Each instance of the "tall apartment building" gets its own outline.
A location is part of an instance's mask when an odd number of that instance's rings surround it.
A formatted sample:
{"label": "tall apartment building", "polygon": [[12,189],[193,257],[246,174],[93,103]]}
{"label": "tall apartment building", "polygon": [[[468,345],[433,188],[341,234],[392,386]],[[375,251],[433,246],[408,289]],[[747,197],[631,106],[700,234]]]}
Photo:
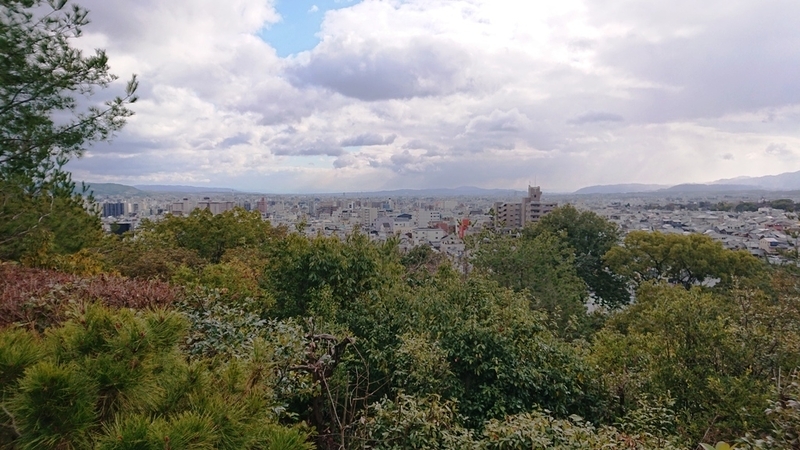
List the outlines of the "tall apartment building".
{"label": "tall apartment building", "polygon": [[268,212],[268,208],[269,204],[266,198],[262,197],[261,199],[256,202],[256,210],[257,210],[263,214],[265,214]]}
{"label": "tall apartment building", "polygon": [[102,204],[102,217],[115,217],[124,216],[126,213],[126,204],[122,202],[107,202]]}
{"label": "tall apartment building", "polygon": [[371,225],[378,217],[378,208],[364,207],[358,210],[360,220],[362,224]]}
{"label": "tall apartment building", "polygon": [[532,187],[528,186],[528,195],[519,202],[510,203],[498,202],[494,203],[494,225],[496,229],[505,229],[507,230],[523,228],[529,223],[537,222],[541,217],[550,212],[559,205],[556,203],[546,203],[541,200],[541,190],[539,186]]}

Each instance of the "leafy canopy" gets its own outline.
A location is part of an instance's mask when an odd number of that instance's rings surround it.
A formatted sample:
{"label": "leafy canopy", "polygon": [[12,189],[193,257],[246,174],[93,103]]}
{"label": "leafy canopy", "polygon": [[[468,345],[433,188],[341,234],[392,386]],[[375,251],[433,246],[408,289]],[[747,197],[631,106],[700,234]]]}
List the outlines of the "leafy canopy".
{"label": "leafy canopy", "polygon": [[92,101],[92,96],[111,85],[118,78],[109,72],[108,58],[102,49],[89,56],[72,46],[72,41],[81,35],[82,29],[88,22],[88,11],[76,5],[67,6],[68,0],[3,0],[0,4],[0,225],[0,258],[17,259],[22,252],[20,240],[33,231],[43,229],[56,234],[56,242],[64,235],[77,236],[81,230],[98,226],[96,222],[83,220],[82,227],[66,229],[58,228],[59,218],[84,216],[82,197],[73,193],[75,186],[64,166],[72,158],[81,156],[88,144],[108,139],[123,126],[132,112],[127,105],[136,101],[137,82],[134,75],[128,83],[124,95],[98,105]]}

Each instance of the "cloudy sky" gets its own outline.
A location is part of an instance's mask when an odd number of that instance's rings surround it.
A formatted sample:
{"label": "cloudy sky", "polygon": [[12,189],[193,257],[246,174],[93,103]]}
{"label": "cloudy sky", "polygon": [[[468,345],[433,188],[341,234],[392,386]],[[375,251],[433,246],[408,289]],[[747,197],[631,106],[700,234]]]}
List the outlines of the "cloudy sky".
{"label": "cloudy sky", "polygon": [[90,9],[91,24],[74,44],[86,49],[105,48],[120,82],[136,72],[141,82],[135,115],[112,143],[94,145],[82,159],[69,163],[76,180],[133,184],[190,184],[279,193],[363,191],[385,189],[472,186],[521,189],[534,182],[547,191],[571,191],[591,184],[699,182],[744,175],[755,176],[800,170],[800,3],[796,0],[560,0],[556,1],[458,0],[73,0]]}

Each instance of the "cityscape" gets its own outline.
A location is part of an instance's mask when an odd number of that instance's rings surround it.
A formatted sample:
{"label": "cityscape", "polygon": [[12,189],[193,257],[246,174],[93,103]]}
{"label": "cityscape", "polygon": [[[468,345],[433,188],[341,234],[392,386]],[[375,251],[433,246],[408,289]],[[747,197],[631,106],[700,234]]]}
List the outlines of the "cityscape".
{"label": "cityscape", "polygon": [[[269,195],[242,192],[216,193],[139,192],[131,196],[100,195],[96,200],[106,230],[120,233],[136,229],[143,219],[158,221],[167,215],[184,216],[197,209],[207,209],[214,215],[237,208],[260,212],[262,219],[276,226],[284,226],[312,237],[318,235],[344,237],[356,230],[368,234],[372,240],[382,242],[398,236],[400,250],[407,251],[418,245],[428,246],[456,261],[463,257],[465,237],[478,234],[485,230],[513,234],[561,205],[572,205],[580,210],[591,211],[619,226],[623,233],[637,230],[684,234],[699,233],[710,237],[732,250],[743,250],[777,264],[785,260],[782,254],[796,246],[800,223],[792,205],[800,200],[800,191],[745,191],[593,194],[543,194],[540,186],[529,186],[527,193],[507,190],[504,194],[486,190],[487,194],[449,196],[421,195],[405,192],[393,197],[370,194],[344,193],[337,195]],[[781,199],[791,200],[791,208],[774,208],[769,202]],[[736,211],[736,204],[756,204],[756,209]],[[726,205],[731,210],[721,210],[718,205]]]}

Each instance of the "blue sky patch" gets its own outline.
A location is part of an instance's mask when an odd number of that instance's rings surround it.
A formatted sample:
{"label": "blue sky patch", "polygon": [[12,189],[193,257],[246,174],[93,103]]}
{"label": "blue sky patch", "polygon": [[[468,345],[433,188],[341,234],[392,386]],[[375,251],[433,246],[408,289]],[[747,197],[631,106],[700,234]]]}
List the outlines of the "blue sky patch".
{"label": "blue sky patch", "polygon": [[275,6],[283,20],[260,31],[259,36],[276,49],[278,56],[284,57],[314,48],[319,43],[319,39],[316,35],[319,31],[326,11],[344,8],[357,4],[361,0],[278,0]]}

